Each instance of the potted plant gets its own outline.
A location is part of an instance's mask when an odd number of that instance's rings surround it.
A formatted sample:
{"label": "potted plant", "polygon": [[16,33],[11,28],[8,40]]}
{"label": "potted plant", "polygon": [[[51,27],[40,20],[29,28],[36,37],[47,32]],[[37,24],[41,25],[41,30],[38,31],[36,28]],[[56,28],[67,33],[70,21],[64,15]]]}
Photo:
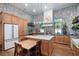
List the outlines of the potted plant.
{"label": "potted plant", "polygon": [[67,27],[65,23],[63,26],[63,34],[66,35],[67,35]]}

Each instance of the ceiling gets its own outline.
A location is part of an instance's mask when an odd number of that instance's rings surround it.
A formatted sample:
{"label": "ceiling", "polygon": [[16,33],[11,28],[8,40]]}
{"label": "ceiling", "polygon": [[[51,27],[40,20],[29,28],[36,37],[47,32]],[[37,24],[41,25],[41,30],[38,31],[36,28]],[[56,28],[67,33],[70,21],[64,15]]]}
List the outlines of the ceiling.
{"label": "ceiling", "polygon": [[[76,4],[74,3],[28,3],[28,6],[25,6],[25,3],[14,3],[10,4],[22,10],[31,15],[37,15],[43,13],[44,11],[52,9],[52,10],[56,10],[67,7],[74,5]],[[35,11],[33,13],[33,10],[37,10]]]}

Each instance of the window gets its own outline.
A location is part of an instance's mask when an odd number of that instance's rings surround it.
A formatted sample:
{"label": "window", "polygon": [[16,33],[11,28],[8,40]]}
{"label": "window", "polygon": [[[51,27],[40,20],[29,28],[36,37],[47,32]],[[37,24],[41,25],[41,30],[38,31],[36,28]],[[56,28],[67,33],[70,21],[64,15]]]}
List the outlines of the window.
{"label": "window", "polygon": [[55,34],[62,34],[62,30],[63,24],[62,19],[54,19],[55,27]]}

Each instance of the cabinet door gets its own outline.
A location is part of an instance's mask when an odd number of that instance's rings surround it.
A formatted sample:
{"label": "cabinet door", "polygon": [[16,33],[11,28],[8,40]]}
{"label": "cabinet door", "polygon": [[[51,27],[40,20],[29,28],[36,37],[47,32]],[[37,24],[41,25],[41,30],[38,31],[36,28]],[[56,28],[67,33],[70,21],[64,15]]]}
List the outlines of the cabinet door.
{"label": "cabinet door", "polygon": [[74,55],[79,56],[79,48],[77,48],[73,43],[73,49]]}
{"label": "cabinet door", "polygon": [[54,42],[63,44],[63,36],[55,36],[54,41]]}
{"label": "cabinet door", "polygon": [[70,45],[70,37],[68,36],[64,36],[64,44]]}
{"label": "cabinet door", "polygon": [[52,42],[53,41],[49,41],[49,55],[51,56],[54,48]]}
{"label": "cabinet door", "polygon": [[18,21],[19,18],[15,16],[12,16],[12,23],[15,24],[19,24],[19,19]]}
{"label": "cabinet door", "polygon": [[79,56],[79,48],[77,48],[76,55]]}
{"label": "cabinet door", "polygon": [[73,43],[73,51],[74,55],[77,55],[77,49],[75,45]]}
{"label": "cabinet door", "polygon": [[0,35],[0,48],[2,46],[3,42],[3,37],[4,36]]}
{"label": "cabinet door", "polygon": [[48,57],[49,53],[49,42],[45,40],[43,40],[41,46],[41,51],[42,55],[47,55]]}
{"label": "cabinet door", "polygon": [[3,28],[1,23],[0,26],[0,35],[2,35],[2,28]]}
{"label": "cabinet door", "polygon": [[26,35],[27,31],[26,33],[27,29],[27,24],[26,20],[24,20],[20,19],[19,23],[19,27],[20,31],[19,29],[20,35]]}
{"label": "cabinet door", "polygon": [[23,20],[19,19],[19,33],[20,35],[24,35],[24,24]]}
{"label": "cabinet door", "polygon": [[0,23],[2,23],[3,18],[1,14],[0,17]]}
{"label": "cabinet door", "polygon": [[3,14],[4,20],[3,22],[6,23],[12,23],[11,15],[12,17],[12,15],[5,13]]}
{"label": "cabinet door", "polygon": [[27,21],[25,19],[24,24],[23,28],[24,26],[24,32],[23,30],[25,36],[27,33]]}

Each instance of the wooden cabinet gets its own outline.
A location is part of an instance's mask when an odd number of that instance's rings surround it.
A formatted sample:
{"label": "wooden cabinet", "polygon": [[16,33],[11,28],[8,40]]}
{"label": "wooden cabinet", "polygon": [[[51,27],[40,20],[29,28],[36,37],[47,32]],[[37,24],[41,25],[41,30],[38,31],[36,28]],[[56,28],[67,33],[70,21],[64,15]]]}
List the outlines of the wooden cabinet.
{"label": "wooden cabinet", "polygon": [[24,27],[23,25],[24,29],[24,35],[28,34],[27,33],[27,22],[28,21],[24,20]]}
{"label": "wooden cabinet", "polygon": [[15,24],[19,24],[19,18],[17,16],[13,16],[12,19],[12,23]]}
{"label": "wooden cabinet", "polygon": [[75,45],[73,43],[73,51],[74,55],[76,55],[76,51],[77,49]]}
{"label": "wooden cabinet", "polygon": [[2,50],[3,38],[2,26],[2,24],[0,24],[0,50]]}
{"label": "wooden cabinet", "polygon": [[74,55],[79,56],[79,48],[77,48],[73,43],[73,49]]}
{"label": "wooden cabinet", "polygon": [[1,46],[3,42],[2,41],[3,37],[4,36],[0,35],[0,44]]}
{"label": "wooden cabinet", "polygon": [[70,45],[70,37],[66,35],[61,35],[59,36],[55,36],[54,41],[56,43],[64,44],[69,45]]}
{"label": "wooden cabinet", "polygon": [[3,13],[2,16],[3,14],[3,20],[4,18],[3,22],[6,23],[12,23],[12,18],[11,17],[13,16],[7,13]]}
{"label": "wooden cabinet", "polygon": [[19,24],[20,29],[19,30],[20,35],[26,35],[27,31],[26,33],[27,29],[27,21],[25,20],[20,19]]}
{"label": "wooden cabinet", "polygon": [[55,36],[54,41],[55,43],[59,43],[63,44],[63,36]]}
{"label": "wooden cabinet", "polygon": [[64,40],[63,38],[64,44],[69,45],[70,45],[70,37],[68,36],[64,36]]}
{"label": "wooden cabinet", "polygon": [[49,44],[49,55],[51,56],[54,48],[53,45],[52,41],[50,39]]}
{"label": "wooden cabinet", "polygon": [[24,37],[27,33],[27,21],[26,20],[22,20],[20,17],[19,22],[19,30],[20,40],[24,39],[23,38],[23,35]]}
{"label": "wooden cabinet", "polygon": [[23,32],[24,29],[23,28],[24,24],[23,26],[23,20],[19,19],[19,35],[24,35]]}
{"label": "wooden cabinet", "polygon": [[27,29],[27,21],[15,15],[7,13],[1,12],[0,15],[0,46],[3,46],[4,45],[3,41],[4,41],[3,33],[4,35],[3,29],[4,31],[4,26],[2,25],[7,24],[15,24],[19,25],[19,38],[22,39],[24,34],[25,35],[26,35]]}
{"label": "wooden cabinet", "polygon": [[43,56],[44,55],[48,56],[49,54],[49,41],[45,40],[42,40],[41,48],[41,52]]}
{"label": "wooden cabinet", "polygon": [[0,13],[0,25],[2,22],[3,17],[2,16],[1,17],[2,13]]}
{"label": "wooden cabinet", "polygon": [[41,49],[41,54],[47,56],[51,56],[53,51],[52,42],[47,40],[42,40]]}
{"label": "wooden cabinet", "polygon": [[22,40],[24,37],[25,36],[20,36],[19,39],[19,41],[23,41]]}
{"label": "wooden cabinet", "polygon": [[76,48],[76,55],[79,56],[79,48]]}
{"label": "wooden cabinet", "polygon": [[0,24],[0,46],[2,43],[3,34],[2,31],[2,24]]}

